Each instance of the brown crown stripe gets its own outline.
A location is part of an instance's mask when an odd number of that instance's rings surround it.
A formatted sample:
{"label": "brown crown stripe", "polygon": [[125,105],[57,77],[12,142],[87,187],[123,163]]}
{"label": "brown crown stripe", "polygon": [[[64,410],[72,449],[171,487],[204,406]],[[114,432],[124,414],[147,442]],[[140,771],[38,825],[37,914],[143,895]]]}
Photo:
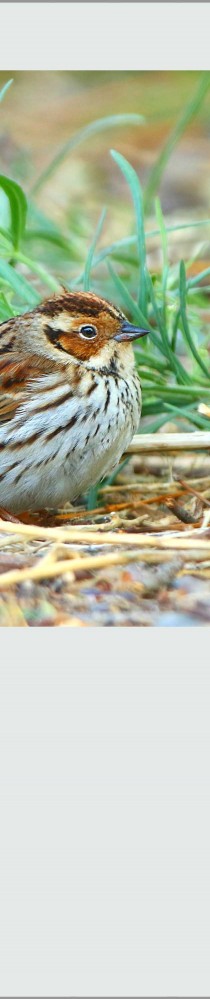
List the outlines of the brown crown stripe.
{"label": "brown crown stripe", "polygon": [[81,294],[78,293],[74,294],[70,292],[68,296],[64,294],[56,298],[47,300],[37,307],[37,312],[52,317],[66,311],[72,314],[78,314],[78,312],[85,315],[99,316],[101,312],[108,312],[114,319],[121,315],[111,304],[106,302],[101,299],[96,299],[92,296],[88,297],[85,293]]}

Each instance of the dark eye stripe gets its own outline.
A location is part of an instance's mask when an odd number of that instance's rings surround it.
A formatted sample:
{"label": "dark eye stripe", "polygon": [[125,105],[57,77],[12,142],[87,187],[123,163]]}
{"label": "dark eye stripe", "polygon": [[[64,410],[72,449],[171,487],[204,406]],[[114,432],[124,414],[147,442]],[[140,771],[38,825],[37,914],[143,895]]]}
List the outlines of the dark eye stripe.
{"label": "dark eye stripe", "polygon": [[[48,324],[45,327],[45,331],[48,341],[55,347],[65,352],[69,353],[61,343],[59,337],[65,335],[65,331],[57,329],[55,329]],[[88,324],[85,324],[80,327],[78,331],[82,337],[88,340],[96,337],[97,333],[96,327]]]}
{"label": "dark eye stripe", "polygon": [[64,331],[57,329],[53,329],[50,325],[46,325],[45,327],[45,331],[48,341],[53,345],[59,349],[63,351],[68,353],[60,342],[59,337],[64,335]]}

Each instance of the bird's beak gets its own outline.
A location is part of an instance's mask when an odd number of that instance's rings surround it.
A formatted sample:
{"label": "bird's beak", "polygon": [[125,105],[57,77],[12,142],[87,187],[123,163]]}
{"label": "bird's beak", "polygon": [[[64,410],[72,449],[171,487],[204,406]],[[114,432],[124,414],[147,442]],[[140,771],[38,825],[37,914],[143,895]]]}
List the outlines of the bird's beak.
{"label": "bird's beak", "polygon": [[131,341],[137,339],[146,335],[149,331],[133,325],[126,320],[121,324],[121,330],[113,338],[118,342],[122,342]]}

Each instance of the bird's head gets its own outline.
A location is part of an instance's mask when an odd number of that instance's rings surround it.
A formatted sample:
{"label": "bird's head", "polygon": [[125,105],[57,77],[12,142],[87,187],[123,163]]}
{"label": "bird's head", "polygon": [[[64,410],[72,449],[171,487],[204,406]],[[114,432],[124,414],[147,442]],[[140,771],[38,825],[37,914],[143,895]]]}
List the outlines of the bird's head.
{"label": "bird's head", "polygon": [[41,304],[36,311],[40,316],[42,333],[44,337],[48,355],[50,350],[52,358],[59,354],[64,360],[64,354],[76,360],[97,366],[110,360],[114,353],[120,356],[122,349],[128,347],[131,342],[145,335],[148,331],[138,326],[133,326],[118,309],[105,300],[89,292],[70,292],[66,291],[60,295],[56,295]]}

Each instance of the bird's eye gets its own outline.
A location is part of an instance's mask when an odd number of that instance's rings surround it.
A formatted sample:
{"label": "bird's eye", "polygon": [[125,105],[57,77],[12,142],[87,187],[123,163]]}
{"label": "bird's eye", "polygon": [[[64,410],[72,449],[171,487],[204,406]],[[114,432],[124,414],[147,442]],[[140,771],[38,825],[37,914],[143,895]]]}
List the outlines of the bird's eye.
{"label": "bird's eye", "polygon": [[97,334],[97,330],[95,326],[93,325],[85,324],[87,325],[82,325],[79,330],[79,332],[83,338],[88,339],[94,338]]}

